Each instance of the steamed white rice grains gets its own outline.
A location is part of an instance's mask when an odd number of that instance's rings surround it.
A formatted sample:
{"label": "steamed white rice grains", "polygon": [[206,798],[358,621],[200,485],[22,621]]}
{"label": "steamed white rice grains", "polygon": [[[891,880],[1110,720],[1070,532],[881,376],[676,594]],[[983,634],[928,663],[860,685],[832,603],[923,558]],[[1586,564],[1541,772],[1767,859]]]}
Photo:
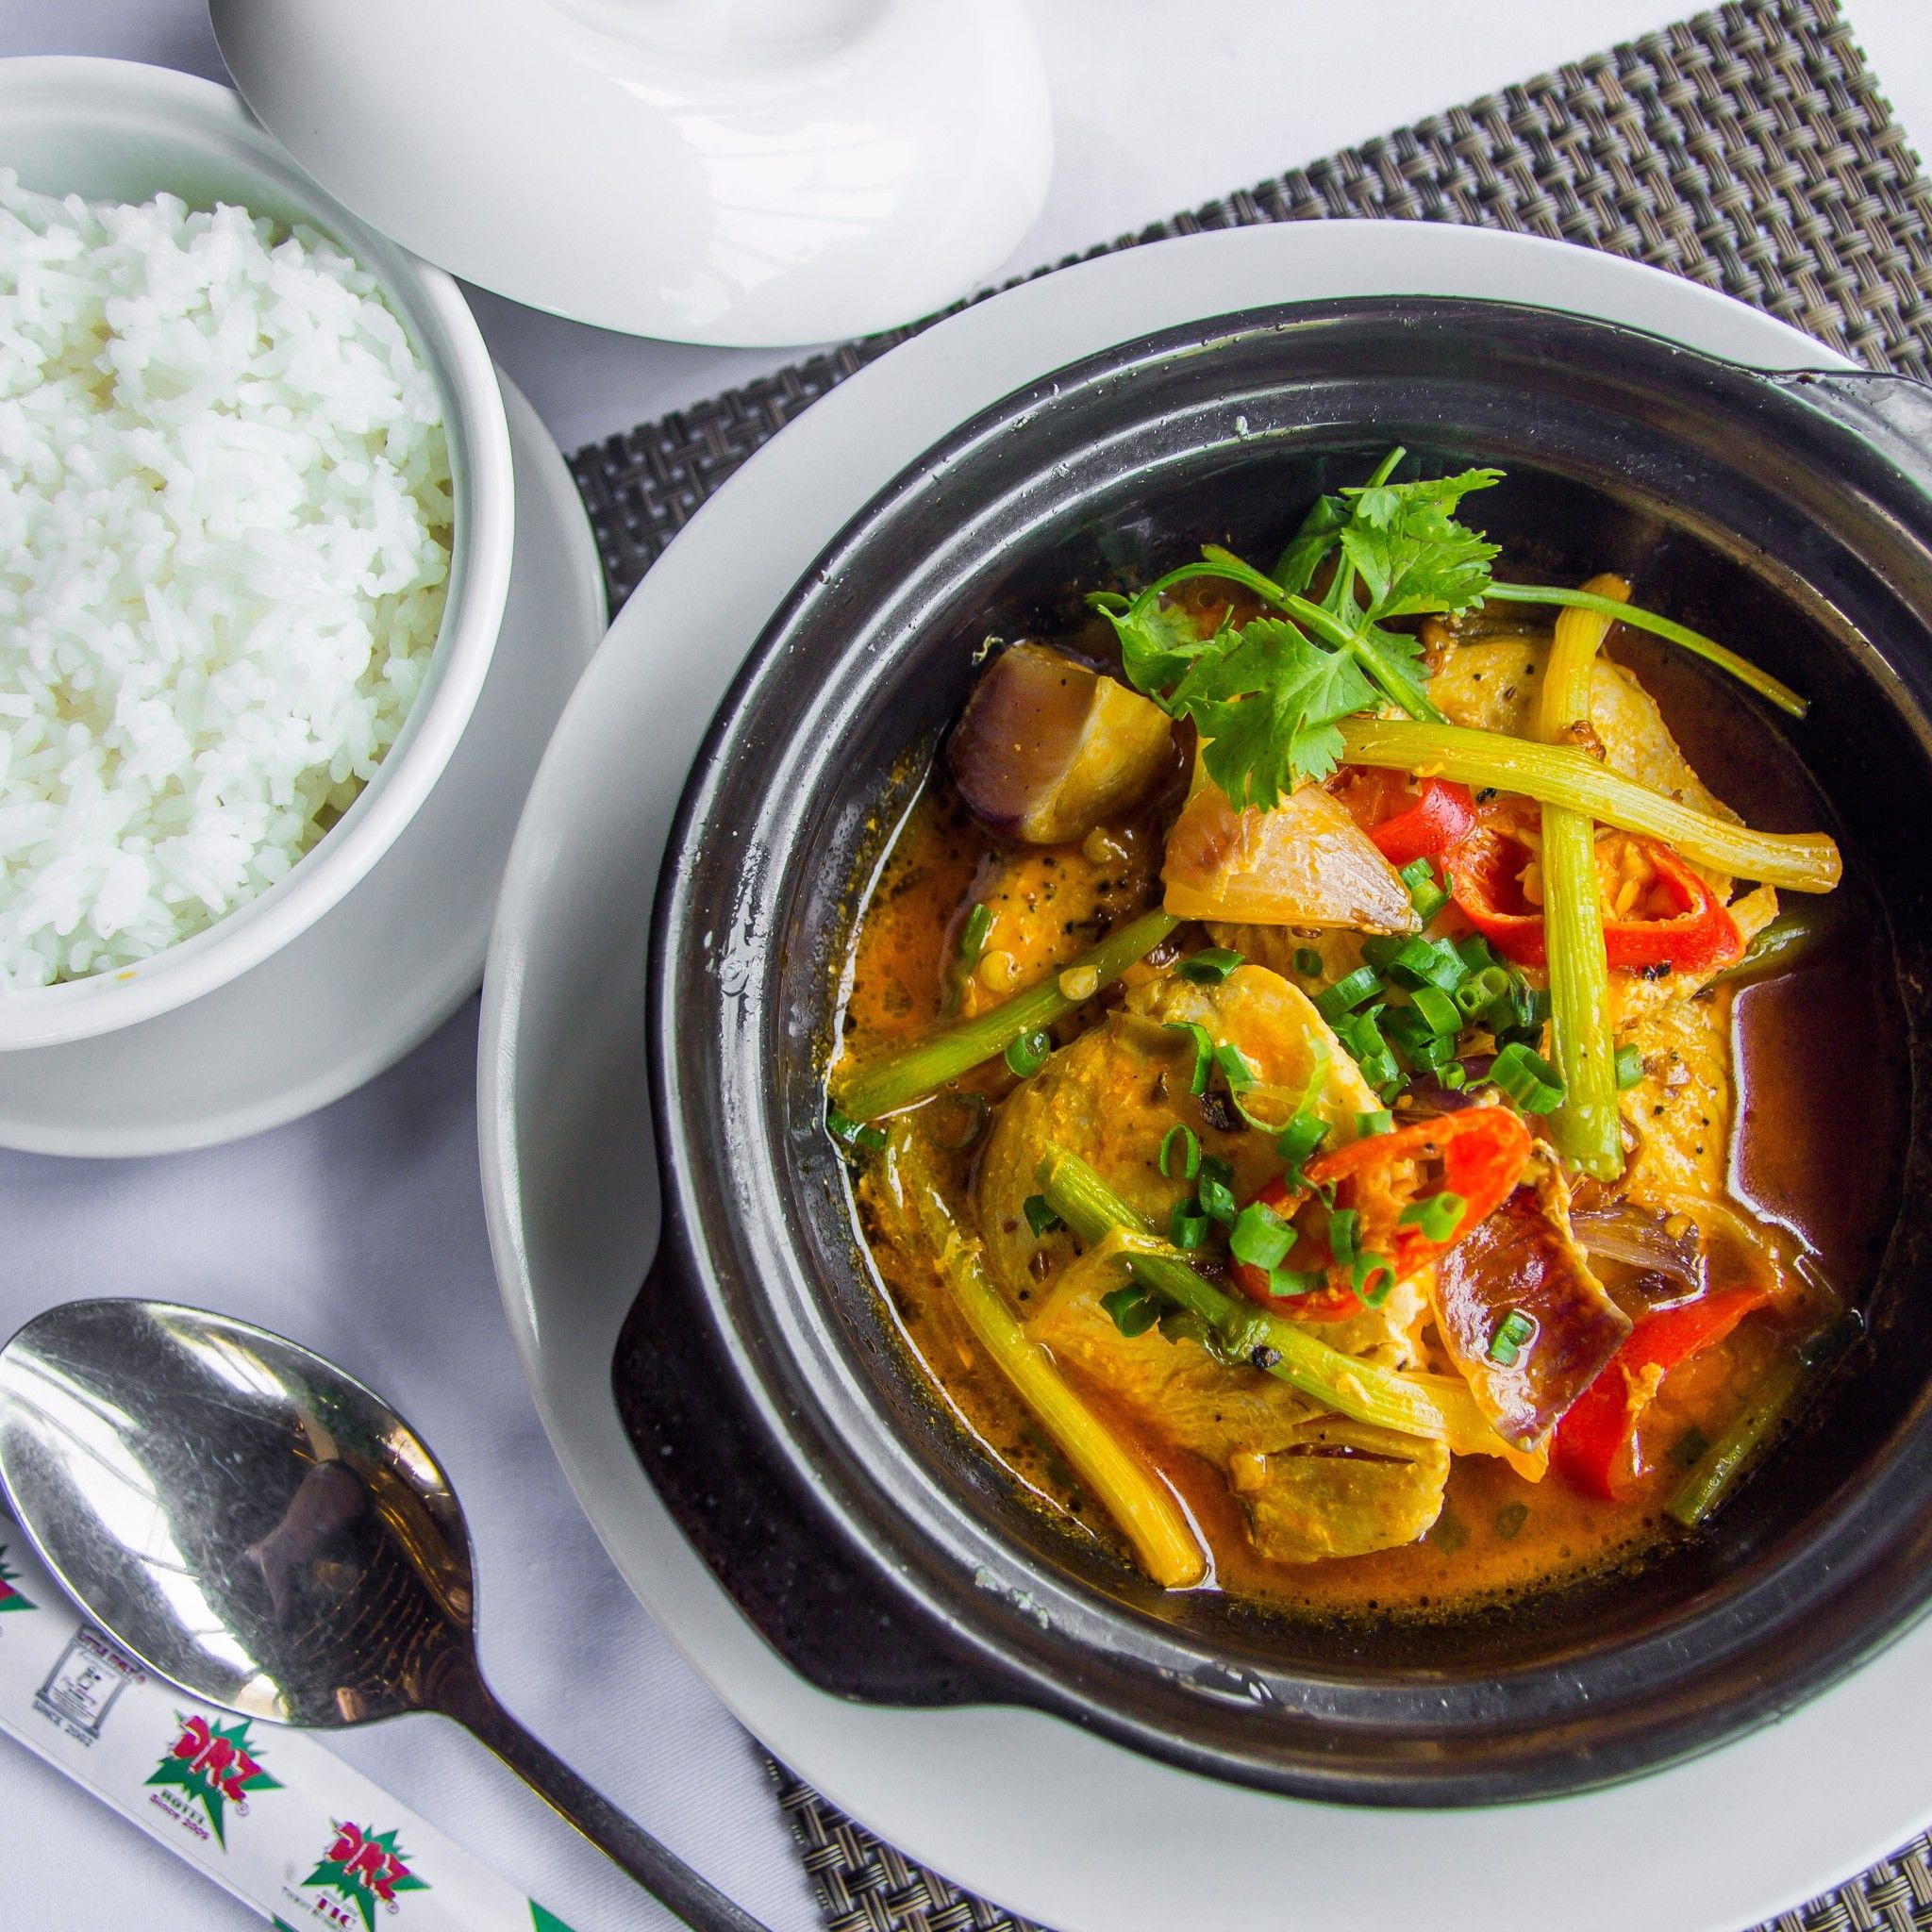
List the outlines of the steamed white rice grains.
{"label": "steamed white rice grains", "polygon": [[16,991],[126,967],[206,927],[272,886],[321,838],[375,773],[421,688],[444,608],[452,510],[445,439],[434,387],[372,276],[314,230],[285,231],[233,206],[196,213],[168,194],[136,207],[42,197],[0,169],[0,990]]}

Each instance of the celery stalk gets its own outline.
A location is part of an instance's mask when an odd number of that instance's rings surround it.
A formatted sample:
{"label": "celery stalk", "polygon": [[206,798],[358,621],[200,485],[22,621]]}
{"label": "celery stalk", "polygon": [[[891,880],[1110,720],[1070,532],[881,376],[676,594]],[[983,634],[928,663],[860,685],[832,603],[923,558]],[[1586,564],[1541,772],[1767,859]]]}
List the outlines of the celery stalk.
{"label": "celery stalk", "polygon": [[962,1228],[924,1167],[906,1127],[892,1133],[889,1153],[943,1281],[978,1342],[1079,1476],[1124,1533],[1147,1574],[1165,1589],[1191,1588],[1203,1579],[1207,1563],[1200,1542],[1174,1494],[1089,1408],[1061,1377],[1047,1352],[1029,1339],[988,1272],[978,1240]]}
{"label": "celery stalk", "polygon": [[1110,983],[1166,939],[1179,922],[1164,911],[1154,910],[1120,927],[1071,962],[1069,967],[983,1013],[863,1063],[834,1082],[838,1106],[856,1122],[864,1123],[907,1106],[1000,1053],[1025,1035],[1047,1026],[1079,1004],[1060,991],[1059,981],[1066,972],[1097,971],[1101,987]]}
{"label": "celery stalk", "polygon": [[1586,813],[1604,824],[1657,839],[1690,860],[1736,876],[1806,892],[1827,892],[1839,883],[1842,863],[1835,841],[1824,834],[1776,835],[1756,832],[1683,805],[1609,770],[1582,750],[1459,726],[1357,717],[1341,723],[1344,761],[1442,776],[1474,787],[1493,788]]}
{"label": "celery stalk", "polygon": [[[1609,982],[1596,866],[1594,823],[1588,814],[1547,801],[1541,807],[1544,918],[1551,1002],[1551,1048],[1565,1087],[1565,1100],[1548,1118],[1557,1150],[1584,1172],[1604,1180],[1616,1177],[1623,1165],[1609,1004]],[[1538,733],[1546,743],[1563,744],[1574,727],[1590,725],[1594,660],[1611,621],[1595,609],[1571,607],[1559,614],[1541,695]],[[1584,589],[1610,602],[1627,600],[1628,584],[1607,575],[1592,579]]]}

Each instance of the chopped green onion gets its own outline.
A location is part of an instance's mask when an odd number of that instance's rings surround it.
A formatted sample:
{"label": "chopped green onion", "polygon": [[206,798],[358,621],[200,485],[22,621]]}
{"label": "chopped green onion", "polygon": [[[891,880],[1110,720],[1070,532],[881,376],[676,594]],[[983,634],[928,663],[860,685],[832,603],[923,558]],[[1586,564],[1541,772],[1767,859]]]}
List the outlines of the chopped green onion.
{"label": "chopped green onion", "polygon": [[1351,1015],[1335,1025],[1336,1035],[1343,1046],[1358,1062],[1368,1056],[1382,1050],[1384,1042],[1376,1022],[1385,1008],[1378,1006],[1366,1011]]}
{"label": "chopped green onion", "polygon": [[1414,1007],[1391,1009],[1384,1023],[1394,1044],[1417,1071],[1431,1071],[1454,1058],[1455,1035],[1438,1033]]}
{"label": "chopped green onion", "polygon": [[[1160,1144],[1158,1168],[1163,1177],[1171,1179],[1193,1179],[1198,1173],[1201,1161],[1201,1147],[1197,1135],[1185,1124],[1176,1124],[1168,1130]],[[1176,1167],[1176,1150],[1178,1150],[1178,1167]]]}
{"label": "chopped green onion", "polygon": [[1402,936],[1374,935],[1363,940],[1360,948],[1365,963],[1378,973],[1386,972],[1406,941]]}
{"label": "chopped green onion", "polygon": [[1269,1271],[1268,1292],[1274,1298],[1299,1297],[1314,1291],[1325,1285],[1325,1275],[1319,1271],[1304,1271],[1276,1267]]}
{"label": "chopped green onion", "polygon": [[1159,1321],[1160,1309],[1156,1300],[1137,1284],[1129,1284],[1113,1291],[1100,1297],[1100,1303],[1124,1339],[1137,1339]]}
{"label": "chopped green onion", "polygon": [[1455,991],[1453,997],[1460,1014],[1466,1019],[1474,1019],[1495,1001],[1508,998],[1512,983],[1510,974],[1499,965],[1491,965],[1472,970],[1470,977]]}
{"label": "chopped green onion", "polygon": [[1044,1065],[1052,1051],[1050,1038],[1043,1028],[1024,1034],[1008,1045],[1004,1056],[1007,1066],[1020,1079],[1029,1078]]}
{"label": "chopped green onion", "polygon": [[1191,1042],[1194,1058],[1190,1081],[1190,1093],[1199,1095],[1206,1091],[1214,1058],[1215,1046],[1206,1028],[1196,1022],[1166,1023],[1166,1029],[1187,1035]]}
{"label": "chopped green onion", "polygon": [[1380,988],[1379,976],[1371,967],[1364,966],[1355,970],[1315,996],[1314,1004],[1321,1016],[1332,1024],[1374,994]]}
{"label": "chopped green onion", "polygon": [[851,1153],[875,1154],[887,1145],[887,1138],[884,1131],[873,1125],[856,1122],[835,1106],[828,1105],[825,1116],[826,1129],[835,1141]]}
{"label": "chopped green onion", "polygon": [[1523,1310],[1512,1308],[1507,1312],[1492,1334],[1488,1352],[1489,1358],[1501,1366],[1509,1367],[1516,1365],[1523,1350],[1536,1336],[1539,1328],[1535,1319]]}
{"label": "chopped green onion", "polygon": [[944,1009],[948,1016],[956,1012],[982,956],[994,918],[991,908],[982,902],[975,902],[969,910],[960,934],[955,963],[946,975]]}
{"label": "chopped green onion", "polygon": [[1393,1055],[1386,1052],[1374,1062],[1361,1068],[1365,1078],[1378,1098],[1386,1104],[1392,1104],[1406,1090],[1408,1083]]}
{"label": "chopped green onion", "polygon": [[1198,1196],[1201,1208],[1208,1216],[1230,1227],[1238,1218],[1239,1208],[1231,1188],[1232,1171],[1226,1162],[1208,1155],[1202,1159],[1198,1179]]}
{"label": "chopped green onion", "polygon": [[1195,1251],[1204,1246],[1210,1224],[1208,1217],[1200,1211],[1198,1206],[1189,1199],[1175,1202],[1171,1218],[1170,1227],[1171,1237],[1175,1247],[1188,1252]]}
{"label": "chopped green onion", "polygon": [[1454,1037],[1459,1030],[1463,1018],[1455,1000],[1450,994],[1432,985],[1416,988],[1412,995],[1412,1009],[1424,1020],[1431,1033]]}
{"label": "chopped green onion", "polygon": [[1617,1049],[1614,1061],[1616,1086],[1620,1091],[1628,1090],[1639,1084],[1644,1075],[1644,1061],[1642,1052],[1634,1044],[1626,1044]]}
{"label": "chopped green onion", "polygon": [[1449,903],[1452,895],[1437,879],[1432,862],[1425,858],[1420,858],[1400,869],[1398,875],[1407,887],[1411,904],[1418,917],[1426,924]]}
{"label": "chopped green onion", "polygon": [[1513,1540],[1528,1520],[1529,1510],[1526,1504],[1517,1501],[1505,1506],[1494,1518],[1494,1528],[1497,1536],[1505,1540]]}
{"label": "chopped green onion", "polygon": [[1223,1043],[1213,1049],[1213,1064],[1220,1071],[1231,1095],[1238,1095],[1250,1090],[1255,1084],[1255,1074],[1239,1049],[1231,1043]]}
{"label": "chopped green onion", "polygon": [[1023,1203],[1023,1213],[1035,1238],[1039,1239],[1062,1224],[1060,1219],[1042,1195],[1035,1193],[1026,1197]]}
{"label": "chopped green onion", "polygon": [[1445,1190],[1412,1201],[1401,1211],[1400,1224],[1419,1227],[1425,1240],[1435,1243],[1446,1243],[1456,1237],[1468,1205],[1464,1198],[1452,1191]]}
{"label": "chopped green onion", "polygon": [[1392,1264],[1383,1257],[1372,1254],[1357,1256],[1351,1267],[1351,1287],[1357,1299],[1367,1307],[1377,1308],[1386,1301],[1396,1281]]}
{"label": "chopped green onion", "polygon": [[1557,1070],[1538,1053],[1520,1041],[1506,1045],[1497,1056],[1489,1076],[1523,1111],[1545,1115],[1563,1102],[1564,1089]]}
{"label": "chopped green onion", "polygon": [[1274,1208],[1257,1200],[1241,1210],[1228,1237],[1230,1251],[1237,1260],[1266,1271],[1278,1267],[1295,1241],[1295,1232]]}
{"label": "chopped green onion", "polygon": [[1478,933],[1470,933],[1454,941],[1456,951],[1471,974],[1478,974],[1491,969],[1502,970],[1502,963],[1486,937]]}
{"label": "chopped green onion", "polygon": [[1217,984],[1225,979],[1234,969],[1243,963],[1244,955],[1231,949],[1221,947],[1208,947],[1179,962],[1177,970],[1183,978],[1198,984]]}
{"label": "chopped green onion", "polygon": [[1468,1079],[1467,1070],[1459,1061],[1452,1060],[1437,1070],[1437,1076],[1441,1084],[1446,1089],[1453,1091],[1460,1091],[1466,1087]]}
{"label": "chopped green onion", "polygon": [[976,902],[968,914],[958,944],[958,957],[962,972],[969,974],[976,967],[994,921],[994,915],[991,908],[982,902]]}
{"label": "chopped green onion", "polygon": [[1418,988],[1427,984],[1450,993],[1466,978],[1468,969],[1453,946],[1446,942],[1415,937],[1404,941],[1387,969],[1390,978],[1401,986]]}
{"label": "chopped green onion", "polygon": [[1303,947],[1295,950],[1292,959],[1293,970],[1302,977],[1316,977],[1324,971],[1324,962],[1322,955],[1312,948]]}
{"label": "chopped green onion", "polygon": [[1358,1137],[1365,1138],[1388,1134],[1393,1130],[1392,1115],[1386,1109],[1357,1112],[1356,1121]]}
{"label": "chopped green onion", "polygon": [[1345,1268],[1352,1267],[1358,1256],[1359,1212],[1354,1209],[1335,1209],[1329,1216],[1328,1235],[1332,1254],[1337,1264]]}
{"label": "chopped green onion", "polygon": [[1316,1152],[1326,1139],[1329,1131],[1328,1125],[1313,1114],[1305,1112],[1297,1114],[1276,1137],[1275,1149],[1284,1161],[1291,1176],[1298,1174],[1301,1168]]}

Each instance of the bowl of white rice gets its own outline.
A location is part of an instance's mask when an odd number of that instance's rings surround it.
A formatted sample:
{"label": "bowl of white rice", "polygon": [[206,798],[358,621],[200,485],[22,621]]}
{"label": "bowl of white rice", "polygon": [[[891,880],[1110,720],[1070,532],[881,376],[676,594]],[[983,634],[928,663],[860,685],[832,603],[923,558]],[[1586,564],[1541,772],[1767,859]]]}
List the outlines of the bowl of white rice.
{"label": "bowl of white rice", "polygon": [[128,1025],[208,994],[290,942],[370,873],[429,793],[466,726],[495,646],[514,539],[509,437],[492,364],[455,282],[371,231],[314,185],[226,89],[164,69],[89,58],[0,60],[0,1051],[46,1046]]}

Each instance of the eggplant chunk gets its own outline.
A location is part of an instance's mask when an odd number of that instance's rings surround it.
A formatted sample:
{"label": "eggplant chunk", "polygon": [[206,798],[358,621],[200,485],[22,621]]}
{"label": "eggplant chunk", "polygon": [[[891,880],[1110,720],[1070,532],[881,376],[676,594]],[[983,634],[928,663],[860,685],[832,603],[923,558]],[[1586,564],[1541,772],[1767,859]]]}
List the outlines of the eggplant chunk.
{"label": "eggplant chunk", "polygon": [[1444,1446],[1331,1415],[1306,1423],[1280,1450],[1234,1465],[1230,1478],[1247,1517],[1251,1539],[1260,1555],[1278,1561],[1300,1562],[1362,1555],[1412,1542],[1430,1530],[1441,1509],[1451,1456]]}
{"label": "eggplant chunk", "polygon": [[1162,871],[1166,910],[1179,917],[1246,924],[1345,927],[1379,933],[1413,933],[1420,925],[1406,887],[1388,861],[1342,807],[1320,785],[1304,785],[1270,811],[1251,807],[1238,812],[1218,787],[1199,776],[1170,834]]}
{"label": "eggplant chunk", "polygon": [[1156,704],[1058,650],[1024,641],[1007,648],[982,672],[946,747],[948,768],[967,806],[991,828],[1030,844],[1050,845],[1081,839],[1100,823],[1134,806],[1175,765],[1171,720]]}
{"label": "eggplant chunk", "polygon": [[[1539,1144],[1525,1183],[1437,1262],[1433,1295],[1439,1336],[1456,1366],[1467,1378],[1478,1407],[1505,1441],[1533,1450],[1608,1361],[1632,1325],[1597,1282],[1570,1229],[1567,1189],[1553,1154]],[[1508,1360],[1491,1355],[1498,1332],[1512,1310],[1530,1318],[1535,1330]]]}

